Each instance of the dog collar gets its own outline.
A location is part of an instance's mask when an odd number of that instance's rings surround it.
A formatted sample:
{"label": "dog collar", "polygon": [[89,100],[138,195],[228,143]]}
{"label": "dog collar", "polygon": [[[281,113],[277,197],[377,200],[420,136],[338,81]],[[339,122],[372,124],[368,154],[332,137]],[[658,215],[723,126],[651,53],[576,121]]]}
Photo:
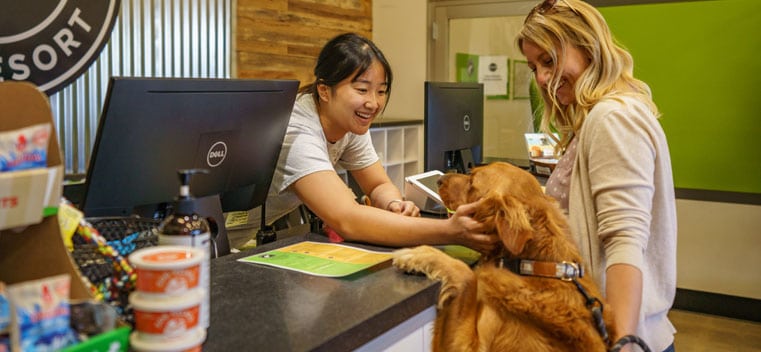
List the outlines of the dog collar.
{"label": "dog collar", "polygon": [[573,262],[561,261],[563,262],[549,262],[510,258],[501,257],[498,261],[498,267],[507,269],[517,274],[527,276],[534,276],[555,278],[560,279],[565,281],[569,281],[583,277],[583,270],[580,264]]}
{"label": "dog collar", "polygon": [[606,345],[609,345],[610,340],[605,323],[603,319],[603,304],[599,299],[590,295],[577,279],[583,277],[583,270],[580,264],[573,262],[561,261],[563,262],[549,262],[519,259],[502,257],[497,262],[498,267],[507,269],[517,274],[522,275],[555,278],[573,283],[584,298],[586,307],[590,309],[597,330]]}

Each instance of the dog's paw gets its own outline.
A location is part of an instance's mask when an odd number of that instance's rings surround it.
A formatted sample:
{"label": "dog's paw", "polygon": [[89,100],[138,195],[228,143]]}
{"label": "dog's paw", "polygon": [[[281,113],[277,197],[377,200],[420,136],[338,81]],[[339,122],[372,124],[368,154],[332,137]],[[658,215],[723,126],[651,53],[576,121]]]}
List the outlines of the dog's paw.
{"label": "dog's paw", "polygon": [[393,252],[392,263],[394,266],[403,271],[410,274],[424,274],[430,276],[431,270],[431,262],[438,256],[444,254],[440,251],[430,246],[420,246],[413,248],[406,248],[397,250]]}
{"label": "dog's paw", "polygon": [[413,248],[405,248],[397,250],[392,253],[392,263],[394,266],[408,274],[415,274],[420,275],[425,273],[420,270],[416,265],[419,264],[415,259],[415,258],[420,251],[423,246]]}
{"label": "dog's paw", "polygon": [[424,245],[413,248],[400,249],[394,252],[392,262],[394,266],[408,273],[423,274],[434,280],[448,281],[447,279],[460,271],[470,272],[471,270],[462,262],[453,258],[439,250],[433,247]]}
{"label": "dog's paw", "polygon": [[467,286],[475,287],[471,283],[475,281],[475,277],[472,271],[464,262],[455,259],[435,248],[428,246],[420,246],[415,248],[401,249],[393,252],[393,265],[407,273],[424,274],[431,279],[436,280],[441,282],[441,288],[438,306],[440,308],[444,307],[450,300],[460,295]]}

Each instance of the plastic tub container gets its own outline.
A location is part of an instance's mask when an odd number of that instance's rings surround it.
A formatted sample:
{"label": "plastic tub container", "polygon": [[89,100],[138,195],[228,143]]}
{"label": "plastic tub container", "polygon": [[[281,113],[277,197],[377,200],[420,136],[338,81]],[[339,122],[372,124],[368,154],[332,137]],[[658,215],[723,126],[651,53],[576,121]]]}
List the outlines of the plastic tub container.
{"label": "plastic tub container", "polygon": [[137,277],[136,282],[136,290],[147,293],[177,295],[199,287],[202,261],[206,259],[206,254],[203,250],[187,246],[157,246],[138,250],[129,255],[129,261],[135,268]]}
{"label": "plastic tub container", "polygon": [[206,337],[205,329],[199,327],[177,337],[167,338],[158,340],[145,338],[144,334],[137,332],[133,332],[130,336],[130,344],[131,350],[142,352],[201,352],[203,343]]}
{"label": "plastic tub container", "polygon": [[135,330],[141,332],[144,339],[160,339],[179,336],[199,327],[200,315],[200,306],[206,294],[205,290],[197,288],[180,295],[162,295],[148,294],[138,291],[130,294],[129,300],[133,307],[135,326]]}

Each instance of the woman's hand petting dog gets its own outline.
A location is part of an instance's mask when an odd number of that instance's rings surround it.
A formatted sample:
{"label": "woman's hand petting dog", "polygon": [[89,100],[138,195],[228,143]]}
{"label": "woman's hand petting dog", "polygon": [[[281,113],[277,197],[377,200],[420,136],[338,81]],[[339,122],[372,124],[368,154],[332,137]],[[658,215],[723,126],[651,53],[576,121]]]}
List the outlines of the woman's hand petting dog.
{"label": "woman's hand petting dog", "polygon": [[499,238],[496,233],[486,233],[486,229],[485,225],[473,218],[474,215],[481,205],[481,200],[475,202],[458,206],[455,211],[448,220],[457,224],[463,229],[459,236],[459,240],[457,244],[462,245],[482,253],[488,253],[494,250],[495,246],[500,242]]}

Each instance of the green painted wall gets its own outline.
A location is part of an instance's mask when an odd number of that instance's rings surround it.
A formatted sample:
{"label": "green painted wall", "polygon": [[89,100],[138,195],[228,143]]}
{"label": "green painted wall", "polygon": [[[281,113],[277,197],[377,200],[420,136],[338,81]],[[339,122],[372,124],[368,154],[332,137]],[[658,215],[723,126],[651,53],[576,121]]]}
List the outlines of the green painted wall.
{"label": "green painted wall", "polygon": [[607,20],[615,36],[633,55],[635,62],[635,76],[647,82],[662,113],[661,123],[667,135],[670,147],[676,188],[684,188],[753,193],[761,193],[761,0],[716,0],[608,7],[599,8]]}

